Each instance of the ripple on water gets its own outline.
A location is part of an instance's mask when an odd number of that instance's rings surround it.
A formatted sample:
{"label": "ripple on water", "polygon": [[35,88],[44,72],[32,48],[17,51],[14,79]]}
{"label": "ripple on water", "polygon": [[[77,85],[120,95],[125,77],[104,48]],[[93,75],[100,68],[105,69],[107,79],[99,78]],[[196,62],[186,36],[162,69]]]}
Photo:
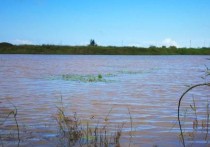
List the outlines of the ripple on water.
{"label": "ripple on water", "polygon": [[[48,138],[55,138],[57,131],[55,117],[57,111],[57,107],[61,105],[61,96],[67,116],[77,112],[79,117],[86,120],[93,121],[92,125],[101,121],[103,127],[105,117],[113,124],[113,127],[120,123],[125,123],[124,130],[128,135],[131,126],[130,115],[132,119],[134,142],[139,146],[155,145],[154,144],[165,146],[167,145],[176,146],[180,146],[178,138],[179,131],[176,123],[177,117],[177,106],[178,100],[182,92],[188,88],[184,85],[190,85],[205,82],[201,77],[201,71],[205,66],[210,67],[210,63],[206,61],[207,56],[78,56],[74,55],[68,56],[45,55],[41,56],[35,55],[0,55],[1,59],[0,66],[0,119],[5,118],[7,113],[14,109],[12,102],[18,109],[18,121],[21,126],[25,126],[32,132],[34,132],[32,140],[28,140],[28,144],[32,142],[37,145]],[[201,88],[195,90],[183,100],[183,112],[188,108],[191,103],[192,95],[195,97],[199,112],[199,119],[204,119],[205,109],[203,109],[207,102],[206,97],[209,97],[209,88]],[[14,123],[13,120],[9,119],[4,123],[7,125]],[[205,143],[201,140],[195,141],[196,145]],[[190,129],[190,123],[186,122],[186,130]],[[100,80],[98,74],[101,74],[103,80]],[[43,145],[49,145],[45,141]],[[89,119],[94,116],[94,120]],[[192,118],[186,120],[192,120]]]}

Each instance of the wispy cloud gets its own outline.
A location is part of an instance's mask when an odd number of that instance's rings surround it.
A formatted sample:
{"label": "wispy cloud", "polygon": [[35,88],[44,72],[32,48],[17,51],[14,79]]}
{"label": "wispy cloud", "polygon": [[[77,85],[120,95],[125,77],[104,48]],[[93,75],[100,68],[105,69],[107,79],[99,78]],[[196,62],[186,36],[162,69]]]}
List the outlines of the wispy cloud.
{"label": "wispy cloud", "polygon": [[177,42],[176,41],[171,39],[172,38],[167,38],[162,41],[162,45],[167,46],[174,46],[178,47],[179,46]]}
{"label": "wispy cloud", "polygon": [[11,41],[13,44],[33,44],[33,42],[29,40],[16,39]]}

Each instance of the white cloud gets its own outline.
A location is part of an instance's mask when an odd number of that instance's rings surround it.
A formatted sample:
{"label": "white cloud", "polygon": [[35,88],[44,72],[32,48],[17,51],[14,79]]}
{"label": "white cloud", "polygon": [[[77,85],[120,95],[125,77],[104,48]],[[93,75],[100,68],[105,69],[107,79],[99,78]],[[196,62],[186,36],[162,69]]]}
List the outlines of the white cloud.
{"label": "white cloud", "polygon": [[171,39],[172,38],[167,38],[163,40],[162,43],[164,46],[174,46],[178,47],[179,46],[177,42],[176,41]]}
{"label": "white cloud", "polygon": [[26,40],[16,39],[11,42],[14,44],[32,44],[32,41]]}

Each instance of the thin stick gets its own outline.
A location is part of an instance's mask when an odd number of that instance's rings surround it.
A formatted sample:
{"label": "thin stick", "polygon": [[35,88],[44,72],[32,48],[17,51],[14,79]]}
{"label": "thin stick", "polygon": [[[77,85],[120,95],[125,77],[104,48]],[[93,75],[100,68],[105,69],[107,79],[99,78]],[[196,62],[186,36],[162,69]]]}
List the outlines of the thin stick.
{"label": "thin stick", "polygon": [[133,136],[133,122],[131,114],[129,107],[127,107],[130,119],[130,125],[131,129],[129,143],[129,147],[130,147]]}
{"label": "thin stick", "polygon": [[17,129],[18,137],[18,147],[19,147],[20,143],[20,132],[19,127],[16,116],[17,116],[17,109],[15,105],[12,105],[15,107],[14,116],[15,121]]}
{"label": "thin stick", "polygon": [[208,132],[209,128],[208,130],[209,126],[209,104],[207,104],[207,127],[206,132],[207,130],[206,134],[205,139],[206,141],[208,137]]}
{"label": "thin stick", "polygon": [[[20,145],[20,132],[19,125],[17,119],[16,115],[17,117],[17,108],[13,103],[9,101],[13,106],[15,109],[15,110],[11,112],[14,116],[14,119],[16,124],[18,136],[18,145],[17,146],[19,147]],[[9,116],[9,115],[8,114],[8,116]]]}

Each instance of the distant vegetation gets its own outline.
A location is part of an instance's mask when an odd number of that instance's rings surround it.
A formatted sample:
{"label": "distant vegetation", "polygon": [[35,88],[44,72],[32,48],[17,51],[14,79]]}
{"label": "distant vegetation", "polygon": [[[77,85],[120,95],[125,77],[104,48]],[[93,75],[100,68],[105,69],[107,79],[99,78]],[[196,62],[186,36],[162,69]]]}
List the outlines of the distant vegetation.
{"label": "distant vegetation", "polygon": [[150,46],[149,48],[141,47],[131,47],[123,46],[125,47],[107,46],[98,46],[95,42],[94,40],[91,40],[89,45],[85,46],[69,46],[49,45],[13,45],[9,43],[0,43],[0,54],[69,54],[100,55],[210,55],[210,48],[178,48],[174,46],[169,47],[163,46],[162,47]]}
{"label": "distant vegetation", "polygon": [[3,42],[1,43],[0,44],[0,48],[12,47],[13,45],[11,43]]}
{"label": "distant vegetation", "polygon": [[91,39],[90,42],[89,46],[97,46],[96,42],[94,41],[96,40]]}

